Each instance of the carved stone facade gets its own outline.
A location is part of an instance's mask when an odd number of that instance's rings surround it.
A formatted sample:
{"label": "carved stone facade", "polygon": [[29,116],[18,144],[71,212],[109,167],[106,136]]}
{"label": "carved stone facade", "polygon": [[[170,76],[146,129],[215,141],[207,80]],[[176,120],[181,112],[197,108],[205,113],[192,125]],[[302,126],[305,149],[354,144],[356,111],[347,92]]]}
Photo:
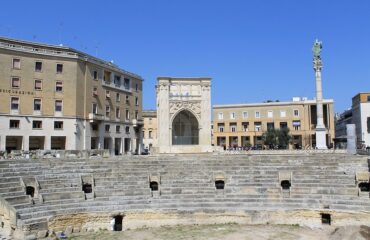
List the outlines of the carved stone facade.
{"label": "carved stone facade", "polygon": [[178,153],[201,152],[212,152],[211,139],[211,78],[181,78],[159,77],[157,87],[156,85],[157,99],[158,135],[158,146],[157,151],[160,153]]}

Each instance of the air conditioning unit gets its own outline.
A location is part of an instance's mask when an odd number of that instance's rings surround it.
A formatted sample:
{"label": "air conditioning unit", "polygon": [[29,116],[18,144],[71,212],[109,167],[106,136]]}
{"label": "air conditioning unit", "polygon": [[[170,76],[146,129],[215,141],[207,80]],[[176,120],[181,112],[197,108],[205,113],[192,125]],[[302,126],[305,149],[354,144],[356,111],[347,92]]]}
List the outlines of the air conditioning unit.
{"label": "air conditioning unit", "polygon": [[98,96],[98,91],[96,90],[93,91],[93,96]]}
{"label": "air conditioning unit", "polygon": [[110,98],[110,93],[108,93],[110,92],[106,93],[106,98]]}

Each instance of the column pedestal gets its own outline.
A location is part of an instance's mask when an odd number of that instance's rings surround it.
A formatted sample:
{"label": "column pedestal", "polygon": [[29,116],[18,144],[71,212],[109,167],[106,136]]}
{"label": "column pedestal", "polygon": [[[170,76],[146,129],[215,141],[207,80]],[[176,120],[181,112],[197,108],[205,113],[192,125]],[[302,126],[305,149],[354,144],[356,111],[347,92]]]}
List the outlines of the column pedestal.
{"label": "column pedestal", "polygon": [[323,150],[327,149],[326,140],[326,129],[324,128],[317,128],[316,131],[316,148],[319,149]]}

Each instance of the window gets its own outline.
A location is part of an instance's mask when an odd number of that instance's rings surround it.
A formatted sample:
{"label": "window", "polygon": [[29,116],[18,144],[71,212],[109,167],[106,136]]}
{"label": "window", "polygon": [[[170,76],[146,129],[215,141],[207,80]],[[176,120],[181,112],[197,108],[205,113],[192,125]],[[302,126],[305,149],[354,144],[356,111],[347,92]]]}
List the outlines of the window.
{"label": "window", "polygon": [[286,116],[286,111],[285,110],[281,110],[280,112],[280,116],[281,118],[285,118]]}
{"label": "window", "polygon": [[63,90],[63,82],[61,81],[56,81],[56,86],[55,91],[58,92],[62,92]]}
{"label": "window", "polygon": [[269,118],[273,118],[273,111],[271,110],[270,109],[267,113],[267,117]]}
{"label": "window", "polygon": [[139,118],[139,114],[138,111],[135,111],[135,119],[138,119]]}
{"label": "window", "polygon": [[54,129],[57,130],[62,130],[63,128],[63,121],[54,121]]}
{"label": "window", "polygon": [[280,129],[287,129],[288,127],[287,122],[280,122]]}
{"label": "window", "polygon": [[93,87],[93,96],[98,96],[98,88],[97,87]]}
{"label": "window", "polygon": [[243,122],[242,124],[243,128],[243,131],[246,132],[247,132],[249,127],[249,123],[247,122]]}
{"label": "window", "polygon": [[33,130],[34,129],[42,129],[42,121],[36,120],[35,119],[32,123]]}
{"label": "window", "polygon": [[92,112],[93,114],[97,114],[98,112],[98,108],[96,103],[93,103],[92,106]]}
{"label": "window", "polygon": [[149,139],[150,139],[154,138],[152,136],[152,130],[149,130]]}
{"label": "window", "polygon": [[115,76],[114,80],[114,84],[118,86],[122,85],[121,84],[121,77],[119,76]]}
{"label": "window", "polygon": [[260,118],[260,113],[261,112],[257,111],[255,113],[255,118]]}
{"label": "window", "polygon": [[130,79],[126,78],[124,78],[124,87],[126,90],[130,90]]}
{"label": "window", "polygon": [[222,120],[223,118],[223,113],[221,112],[219,113],[218,114],[218,119]]}
{"label": "window", "polygon": [[138,97],[135,97],[135,105],[138,106],[139,104],[139,102]]}
{"label": "window", "polygon": [[37,90],[42,90],[42,80],[35,80],[34,85],[34,89]]}
{"label": "window", "polygon": [[268,130],[272,130],[275,129],[274,122],[267,122],[267,128]]}
{"label": "window", "polygon": [[248,112],[243,112],[242,114],[243,118],[248,118]]}
{"label": "window", "polygon": [[33,107],[34,111],[41,111],[41,99],[34,99],[34,109]]}
{"label": "window", "polygon": [[11,97],[11,110],[19,110],[19,98],[17,97]]}
{"label": "window", "polygon": [[128,126],[126,126],[125,129],[126,134],[129,134],[130,132],[130,127]]}
{"label": "window", "polygon": [[301,123],[300,120],[296,120],[292,122],[292,123],[294,130],[298,131],[298,129],[299,131],[301,127]]}
{"label": "window", "polygon": [[136,82],[135,87],[135,91],[138,92],[138,84]]}
{"label": "window", "polygon": [[255,131],[259,132],[259,131],[263,130],[260,128],[262,128],[261,126],[261,122],[255,122]]}
{"label": "window", "polygon": [[105,131],[108,132],[110,131],[110,126],[111,125],[107,124],[105,126]]}
{"label": "window", "polygon": [[62,100],[55,100],[55,112],[62,112],[62,107],[63,103],[62,105]]}
{"label": "window", "polygon": [[116,118],[119,119],[120,117],[120,108],[118,107],[116,107]]}
{"label": "window", "polygon": [[19,129],[20,127],[20,120],[10,120],[9,124],[9,128],[12,129]]}
{"label": "window", "polygon": [[105,114],[108,118],[110,114],[110,106],[108,105],[106,105],[106,106]]}
{"label": "window", "polygon": [[299,117],[299,110],[298,109],[294,109],[293,112],[293,116],[295,117]]}
{"label": "window", "polygon": [[21,67],[21,63],[20,59],[14,58],[12,64],[13,69],[20,69]]}
{"label": "window", "polygon": [[120,125],[116,125],[116,132],[119,133],[120,133]]}
{"label": "window", "polygon": [[116,102],[120,102],[120,93],[116,93]]}
{"label": "window", "polygon": [[231,112],[233,113],[230,113],[230,119],[235,119],[236,115],[235,112]]}
{"label": "window", "polygon": [[97,124],[92,124],[91,126],[93,131],[98,131],[99,127],[99,125]]}
{"label": "window", "polygon": [[93,78],[94,80],[98,80],[98,72],[97,71],[93,71]]}
{"label": "window", "polygon": [[20,86],[20,78],[18,77],[12,77],[11,80],[11,87],[14,88],[19,88]]}
{"label": "window", "polygon": [[368,117],[367,120],[367,132],[370,133],[370,117]]}
{"label": "window", "polygon": [[108,90],[106,90],[106,99],[109,99],[110,97],[110,91]]}
{"label": "window", "polygon": [[129,101],[129,97],[130,96],[126,95],[126,104],[130,104]]}
{"label": "window", "polygon": [[370,95],[368,96],[367,97],[367,101],[370,102]]}
{"label": "window", "polygon": [[126,120],[129,120],[130,118],[130,114],[129,110],[126,110]]}
{"label": "window", "polygon": [[231,124],[233,125],[230,125],[231,132],[236,132],[236,128],[237,128],[236,124]]}
{"label": "window", "polygon": [[36,62],[35,63],[35,71],[40,72],[42,71],[42,62],[38,61]]}
{"label": "window", "polygon": [[56,73],[61,74],[63,71],[63,64],[57,64],[56,67]]}

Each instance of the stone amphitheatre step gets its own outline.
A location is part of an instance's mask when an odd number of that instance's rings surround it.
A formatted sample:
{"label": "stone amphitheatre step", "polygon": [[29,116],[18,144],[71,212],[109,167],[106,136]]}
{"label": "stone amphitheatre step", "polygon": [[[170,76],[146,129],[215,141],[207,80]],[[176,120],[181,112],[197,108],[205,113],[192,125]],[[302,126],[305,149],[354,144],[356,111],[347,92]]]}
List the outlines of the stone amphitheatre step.
{"label": "stone amphitheatre step", "polygon": [[56,200],[65,199],[70,199],[77,198],[83,200],[85,199],[85,195],[83,191],[69,191],[65,192],[57,192],[47,193],[41,194],[44,201],[45,202]]}
{"label": "stone amphitheatre step", "polygon": [[31,199],[30,196],[26,195],[24,194],[26,193],[22,193],[25,195],[14,196],[4,197],[4,199],[12,205],[21,204],[26,204],[31,203]]}

